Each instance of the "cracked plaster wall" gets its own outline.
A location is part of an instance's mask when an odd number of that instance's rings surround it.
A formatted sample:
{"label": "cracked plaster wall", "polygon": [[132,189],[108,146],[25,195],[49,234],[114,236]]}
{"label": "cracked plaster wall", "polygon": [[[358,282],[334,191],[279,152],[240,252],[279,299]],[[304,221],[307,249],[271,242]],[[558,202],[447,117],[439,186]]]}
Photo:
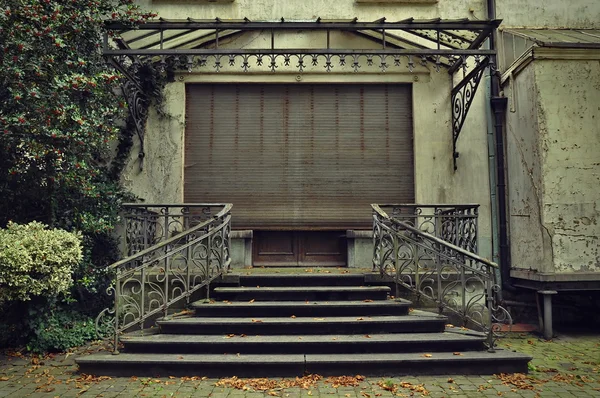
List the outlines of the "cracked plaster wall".
{"label": "cracked plaster wall", "polygon": [[552,28],[573,28],[583,29],[600,28],[600,2],[597,0],[575,0],[571,1],[559,0],[496,0],[497,17],[503,20],[502,26],[509,27]]}
{"label": "cracked plaster wall", "polygon": [[512,268],[529,269],[544,273],[600,273],[600,65],[600,61],[570,60],[536,60],[515,77],[505,89],[510,93],[509,109],[515,109],[507,115],[507,154]]}
{"label": "cracked plaster wall", "polygon": [[555,272],[600,272],[600,86],[600,61],[566,60],[536,62],[536,84],[539,88],[539,138],[542,151],[542,180],[544,196],[544,220],[552,238],[553,265]]}

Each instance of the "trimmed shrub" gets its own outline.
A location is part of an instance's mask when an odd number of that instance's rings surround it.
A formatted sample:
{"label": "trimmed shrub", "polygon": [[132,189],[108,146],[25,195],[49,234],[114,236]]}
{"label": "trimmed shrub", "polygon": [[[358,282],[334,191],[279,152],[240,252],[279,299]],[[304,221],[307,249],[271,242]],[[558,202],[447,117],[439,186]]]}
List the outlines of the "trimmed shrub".
{"label": "trimmed shrub", "polygon": [[22,225],[10,222],[6,229],[0,229],[0,302],[7,301],[27,301],[36,296],[56,296],[68,290],[73,283],[72,275],[73,269],[82,259],[81,238],[79,234],[57,229],[50,229],[44,224],[37,222]]}

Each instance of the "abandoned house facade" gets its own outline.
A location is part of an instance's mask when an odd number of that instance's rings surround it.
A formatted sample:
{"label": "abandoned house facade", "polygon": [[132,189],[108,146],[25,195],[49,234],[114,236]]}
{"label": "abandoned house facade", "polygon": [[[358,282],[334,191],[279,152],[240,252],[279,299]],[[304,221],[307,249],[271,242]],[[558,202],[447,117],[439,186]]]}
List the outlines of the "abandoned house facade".
{"label": "abandoned house facade", "polygon": [[[597,289],[600,283],[599,215],[600,151],[600,39],[599,4],[594,0],[532,2],[516,0],[342,0],[333,2],[260,0],[164,1],[139,0],[143,7],[156,12],[162,20],[144,29],[124,33],[120,48],[154,56],[156,66],[175,58],[183,67],[174,71],[165,89],[165,116],[151,109],[123,176],[123,184],[146,203],[232,203],[232,266],[332,266],[371,267],[373,253],[371,204],[466,204],[478,216],[476,252],[500,265],[504,285],[515,284],[535,290]],[[194,49],[207,51],[197,56],[188,51]]]}

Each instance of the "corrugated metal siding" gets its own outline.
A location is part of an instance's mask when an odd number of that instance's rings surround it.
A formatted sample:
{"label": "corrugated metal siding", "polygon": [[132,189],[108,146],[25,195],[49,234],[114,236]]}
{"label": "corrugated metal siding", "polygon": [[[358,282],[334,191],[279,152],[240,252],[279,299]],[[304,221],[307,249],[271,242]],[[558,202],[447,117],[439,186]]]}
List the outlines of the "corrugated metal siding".
{"label": "corrugated metal siding", "polygon": [[410,85],[255,85],[204,84],[187,86],[186,107],[185,168],[185,202],[233,202],[233,226],[237,228],[344,228],[367,227],[371,224],[370,202],[414,202],[414,187],[412,101]]}

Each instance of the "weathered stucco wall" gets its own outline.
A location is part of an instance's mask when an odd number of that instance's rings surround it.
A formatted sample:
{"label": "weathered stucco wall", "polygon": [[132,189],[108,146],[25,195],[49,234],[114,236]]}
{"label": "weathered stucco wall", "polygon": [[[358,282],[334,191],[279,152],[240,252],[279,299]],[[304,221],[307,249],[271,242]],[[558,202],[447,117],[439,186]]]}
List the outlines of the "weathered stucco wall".
{"label": "weathered stucco wall", "polygon": [[600,130],[600,62],[580,60],[536,60],[515,77],[505,89],[509,93],[510,105],[516,112],[509,112],[507,119],[507,152],[512,264],[515,269],[534,270],[541,273],[567,274],[572,273],[600,273]]}
{"label": "weathered stucco wall", "polygon": [[277,20],[283,17],[287,19],[315,19],[319,17],[326,19],[337,19],[358,17],[360,21],[372,21],[385,16],[389,21],[399,20],[411,17],[418,18],[464,18],[469,16],[469,10],[473,10],[474,14],[481,18],[485,13],[485,0],[440,0],[436,3],[424,4],[412,4],[358,3],[353,0],[337,0],[333,1],[311,0],[236,0],[230,3],[213,3],[199,2],[195,0],[139,0],[138,3],[166,18],[185,18],[189,17],[198,18],[241,18],[246,17],[252,20]]}
{"label": "weathered stucco wall", "polygon": [[542,151],[542,179],[544,198],[544,221],[552,237],[553,271],[562,273],[577,272],[600,272],[600,61],[566,60],[549,60],[534,62],[536,70],[535,79],[539,94],[539,138]]}
{"label": "weathered stucco wall", "polygon": [[535,68],[531,63],[504,88],[505,92],[509,98],[509,110],[507,114],[506,141],[507,183],[511,249],[511,256],[513,268],[529,269],[544,272],[551,272],[551,264],[552,260],[549,242],[550,237],[544,227],[542,205],[541,160],[538,133],[537,88],[535,84]]}
{"label": "weathered stucco wall", "polygon": [[571,1],[559,0],[496,0],[497,18],[504,20],[502,25],[508,27],[553,28],[559,28],[598,29],[600,26],[600,2],[597,0],[575,0]]}

